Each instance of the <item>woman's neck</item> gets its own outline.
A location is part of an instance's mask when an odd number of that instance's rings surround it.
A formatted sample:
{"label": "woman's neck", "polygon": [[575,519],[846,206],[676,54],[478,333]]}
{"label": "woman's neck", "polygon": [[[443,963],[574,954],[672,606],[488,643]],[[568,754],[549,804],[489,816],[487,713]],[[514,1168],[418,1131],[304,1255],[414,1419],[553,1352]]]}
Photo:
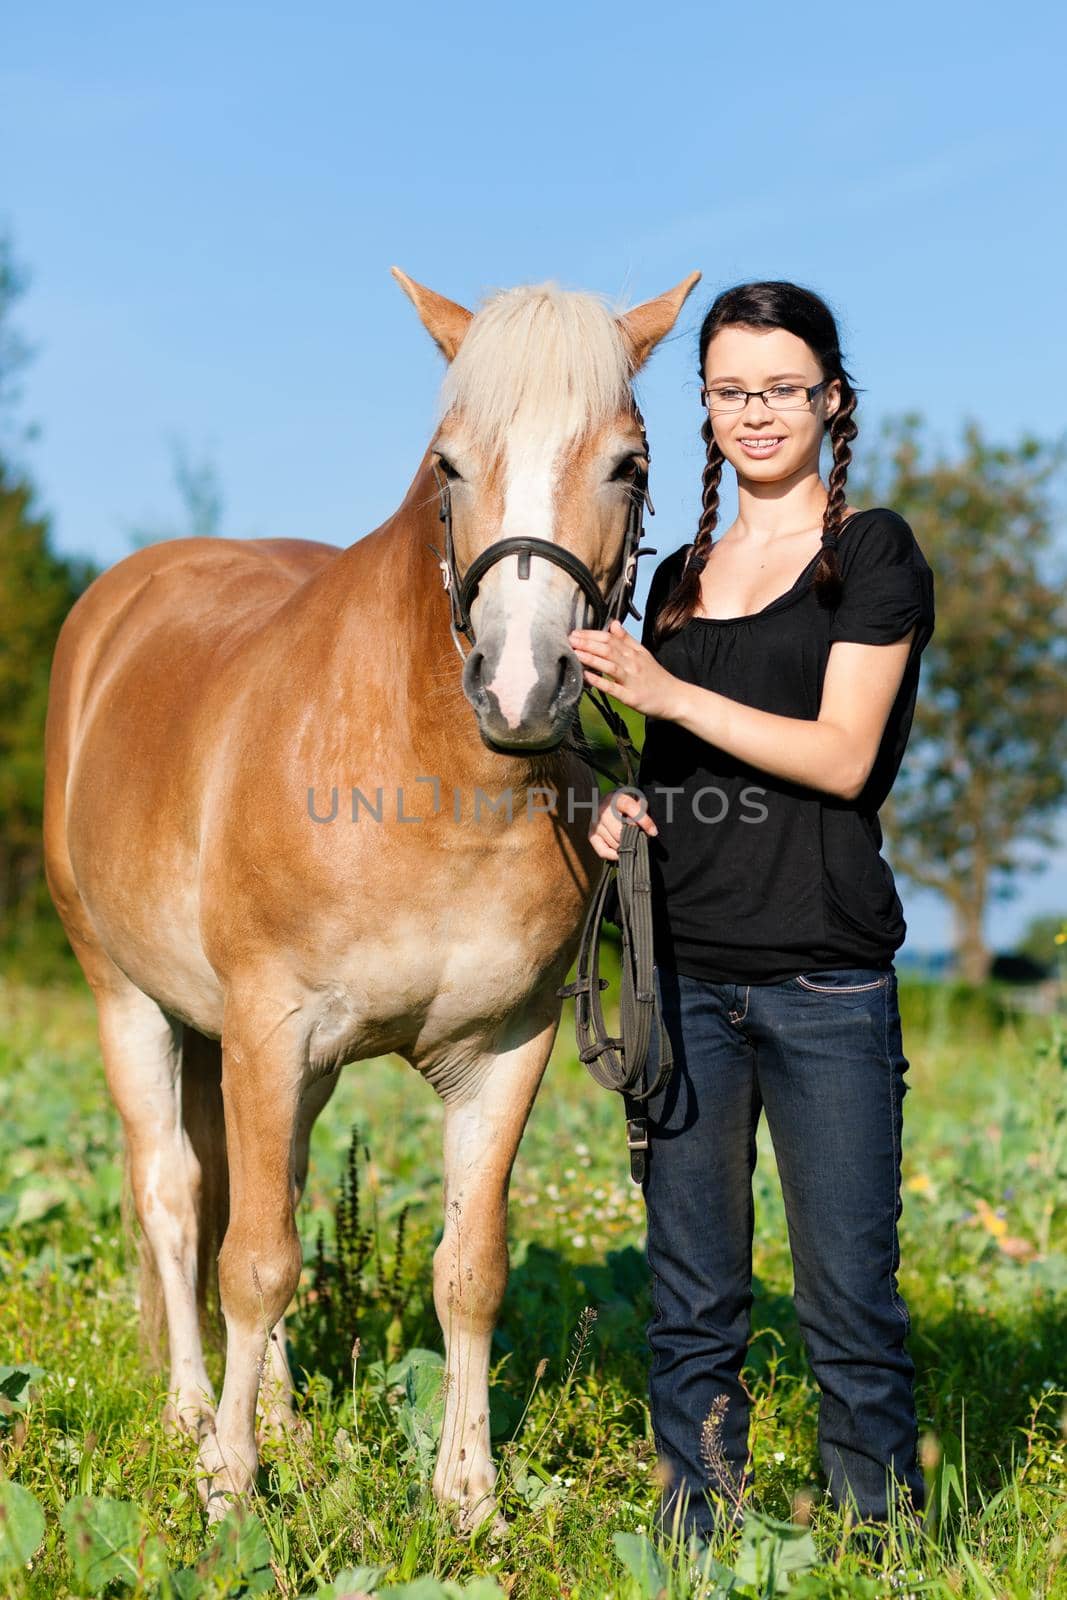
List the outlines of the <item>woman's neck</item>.
{"label": "woman's neck", "polygon": [[828,495],[817,469],[806,468],[790,477],[770,483],[763,483],[738,476],[738,514],[734,529],[743,537],[769,542],[777,538],[818,528],[822,524]]}

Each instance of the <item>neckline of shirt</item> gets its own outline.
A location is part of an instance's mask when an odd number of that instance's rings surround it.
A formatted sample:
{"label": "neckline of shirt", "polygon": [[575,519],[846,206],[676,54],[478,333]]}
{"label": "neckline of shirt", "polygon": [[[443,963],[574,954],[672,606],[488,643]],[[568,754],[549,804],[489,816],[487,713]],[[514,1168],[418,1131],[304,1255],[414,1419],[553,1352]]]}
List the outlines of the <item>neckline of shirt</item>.
{"label": "neckline of shirt", "polygon": [[[692,622],[723,626],[756,620],[764,616],[784,603],[799,599],[806,589],[801,590],[800,586],[821,557],[823,547],[820,548],[798,576],[790,588],[758,611],[725,618],[692,615],[685,626]],[[843,522],[839,531],[839,538],[852,523],[875,508],[855,511]],[[683,547],[683,554],[691,546]]]}

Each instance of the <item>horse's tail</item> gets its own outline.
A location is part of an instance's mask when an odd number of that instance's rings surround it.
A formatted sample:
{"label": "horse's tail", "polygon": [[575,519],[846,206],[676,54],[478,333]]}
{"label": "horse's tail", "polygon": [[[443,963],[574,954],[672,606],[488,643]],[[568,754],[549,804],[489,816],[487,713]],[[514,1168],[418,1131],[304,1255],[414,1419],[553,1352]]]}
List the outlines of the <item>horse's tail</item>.
{"label": "horse's tail", "polygon": [[[181,1067],[183,1125],[200,1169],[195,1194],[197,1233],[197,1295],[203,1336],[215,1342],[221,1338],[222,1322],[218,1291],[217,1259],[228,1222],[229,1180],[221,1081],[221,1045],[184,1024],[182,1038]],[[136,1227],[129,1149],[127,1142],[122,1203],[123,1221],[128,1235],[136,1238],[138,1255],[140,1328],[150,1361],[161,1369],[167,1349],[167,1324],[162,1284],[153,1250],[143,1228]]]}
{"label": "horse's tail", "polygon": [[198,1231],[197,1293],[204,1332],[218,1337],[222,1329],[218,1290],[218,1257],[229,1218],[229,1176],[222,1090],[221,1042],[207,1037],[186,1025],[183,1034],[182,1067],[182,1111],[184,1127],[199,1164],[200,1176],[197,1209]]}
{"label": "horse's tail", "polygon": [[[200,1168],[196,1192],[197,1239],[197,1295],[203,1336],[215,1342],[221,1338],[222,1322],[218,1291],[217,1259],[227,1225],[229,1206],[229,1180],[221,1082],[221,1045],[185,1024],[182,1039],[182,1115],[184,1128]],[[150,1360],[159,1368],[165,1359],[167,1325],[162,1285],[153,1250],[142,1229],[133,1229],[133,1202],[128,1146],[122,1211],[128,1233],[136,1233],[138,1251],[140,1326]]]}

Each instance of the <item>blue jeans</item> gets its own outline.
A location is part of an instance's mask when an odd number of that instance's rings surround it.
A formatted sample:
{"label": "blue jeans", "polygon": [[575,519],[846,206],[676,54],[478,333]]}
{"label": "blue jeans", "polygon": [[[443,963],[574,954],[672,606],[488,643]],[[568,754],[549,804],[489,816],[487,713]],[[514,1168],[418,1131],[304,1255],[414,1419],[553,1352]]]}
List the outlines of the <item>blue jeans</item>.
{"label": "blue jeans", "polygon": [[[736,1505],[744,1488],[750,1406],[739,1376],[750,1336],[754,1169],[758,1120],[765,1107],[785,1202],[797,1315],[821,1396],[817,1439],[831,1499],[842,1510],[851,1496],[862,1520],[886,1521],[891,1498],[906,1515],[908,1490],[915,1512],[924,1508],[924,1482],[918,1462],[913,1365],[905,1345],[911,1319],[897,1286],[902,1104],[906,1090],[896,973],[893,969],[851,968],[804,974],[770,985],[709,982],[657,968],[656,985],[676,1065],[671,1081],[649,1104],[649,1147],[645,1191],[654,1312],[650,1325],[652,1422],[665,1479],[660,1515],[665,1528],[708,1537],[726,1521],[704,1495],[711,1488]],[[886,1482],[889,1466],[903,1485]]]}

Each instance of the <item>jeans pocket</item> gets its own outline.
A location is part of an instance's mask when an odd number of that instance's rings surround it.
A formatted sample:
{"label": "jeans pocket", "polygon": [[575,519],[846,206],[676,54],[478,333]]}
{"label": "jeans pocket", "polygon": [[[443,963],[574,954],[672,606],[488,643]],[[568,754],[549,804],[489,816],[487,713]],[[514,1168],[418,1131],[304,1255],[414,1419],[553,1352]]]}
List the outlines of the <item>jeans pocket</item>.
{"label": "jeans pocket", "polygon": [[891,974],[888,970],[869,968],[840,968],[807,973],[798,974],[794,981],[800,987],[815,993],[846,994],[883,989],[888,985]]}

